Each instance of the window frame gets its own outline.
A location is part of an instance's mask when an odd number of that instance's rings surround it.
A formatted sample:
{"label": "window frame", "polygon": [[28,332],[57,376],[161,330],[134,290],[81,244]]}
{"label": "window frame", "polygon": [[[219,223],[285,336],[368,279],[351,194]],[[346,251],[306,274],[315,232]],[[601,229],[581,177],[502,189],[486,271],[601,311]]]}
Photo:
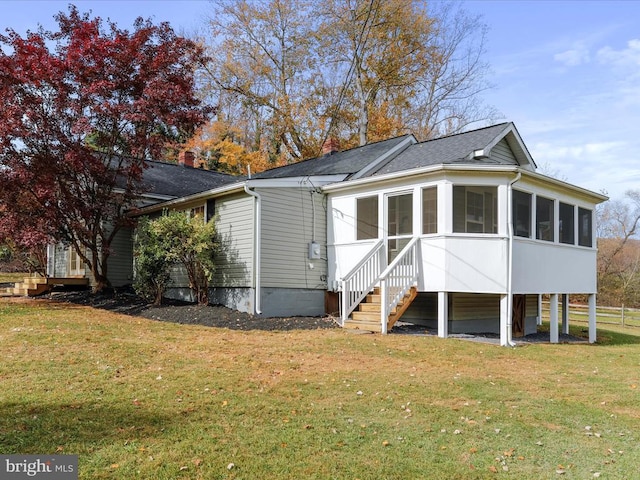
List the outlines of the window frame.
{"label": "window frame", "polygon": [[[438,189],[436,184],[435,186],[425,187],[421,189],[422,220],[422,224],[421,228],[422,234],[438,234]],[[434,194],[427,198],[427,191],[429,195]]]}
{"label": "window frame", "polygon": [[[555,241],[556,222],[555,215],[555,206],[556,200],[542,196],[536,196],[536,239],[539,240],[553,242]],[[546,229],[550,234],[550,238],[543,238],[541,225],[544,223],[539,219],[541,218],[540,211],[546,211],[550,213],[549,218],[544,222],[548,222],[548,225]],[[541,208],[540,201],[542,200],[550,203],[547,207],[547,209]]]}
{"label": "window frame", "polygon": [[[570,245],[576,245],[575,232],[575,205],[568,204],[563,202],[559,202],[558,227],[558,239],[559,243]],[[568,227],[564,225],[569,218],[565,216],[571,209],[570,224]]]}
{"label": "window frame", "polygon": [[[593,247],[593,211],[589,209],[581,207],[578,207],[578,216],[577,220],[578,224],[578,245],[585,247]],[[584,232],[585,228],[585,225],[583,225],[583,219],[588,217],[588,221],[586,227],[586,232]]]}
{"label": "window frame", "polygon": [[[513,234],[518,237],[525,238],[532,238],[532,230],[531,226],[532,220],[532,213],[533,195],[527,192],[515,189],[512,189],[512,216]],[[521,213],[525,213],[526,218],[524,219],[520,218]],[[518,225],[522,225],[521,229]]]}
{"label": "window frame", "polygon": [[[369,196],[357,197],[356,199],[355,212],[355,238],[357,241],[364,240],[378,239],[380,235],[379,220],[379,195],[367,195]],[[365,206],[364,201],[373,201],[374,205],[369,205],[369,213],[374,212],[374,215],[363,215]],[[366,223],[362,229],[361,226],[361,218],[363,222],[370,220],[375,221],[368,225]],[[363,210],[361,211],[361,201]],[[373,233],[375,230],[375,236]]]}
{"label": "window frame", "polygon": [[[498,233],[498,210],[497,206],[498,196],[498,190],[497,186],[474,185],[453,185],[453,206],[452,211],[453,229],[453,233],[482,234],[494,235]],[[480,199],[482,203],[482,215],[481,220],[469,218],[470,207],[477,209]],[[460,212],[457,211],[459,204],[457,196],[464,194],[464,215],[460,219]],[[469,225],[473,225],[482,226],[481,231],[473,231],[469,229]],[[464,230],[458,230],[461,219],[464,223]],[[469,201],[470,197],[478,202],[474,205],[470,205]],[[472,210],[471,217],[477,217]],[[492,198],[488,201],[488,196]]]}

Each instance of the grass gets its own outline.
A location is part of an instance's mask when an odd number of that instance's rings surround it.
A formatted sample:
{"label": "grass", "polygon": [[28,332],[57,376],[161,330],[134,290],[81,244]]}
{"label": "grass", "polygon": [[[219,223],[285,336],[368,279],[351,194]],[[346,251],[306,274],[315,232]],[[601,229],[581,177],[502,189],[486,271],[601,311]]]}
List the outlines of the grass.
{"label": "grass", "polygon": [[36,301],[0,301],[0,342],[3,358],[0,364],[0,452],[28,454],[58,453],[79,454],[80,478],[226,479],[230,478],[402,479],[415,478],[480,479],[498,477],[528,479],[567,478],[630,478],[636,475],[640,456],[640,335],[598,330],[598,344],[538,344],[512,349],[458,340],[405,335],[359,335],[340,330],[277,332],[244,332],[157,322],[76,306]]}

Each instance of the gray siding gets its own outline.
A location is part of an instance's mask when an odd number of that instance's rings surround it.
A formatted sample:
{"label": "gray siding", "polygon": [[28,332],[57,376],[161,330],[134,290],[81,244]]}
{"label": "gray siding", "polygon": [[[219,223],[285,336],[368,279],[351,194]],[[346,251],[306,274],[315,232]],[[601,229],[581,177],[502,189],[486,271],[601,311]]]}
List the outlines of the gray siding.
{"label": "gray siding", "polygon": [[[258,190],[262,200],[261,279],[262,287],[306,289],[326,289],[327,264],[326,259],[326,207],[323,195],[314,193],[312,197],[308,188],[266,188]],[[309,243],[314,239],[320,244],[321,260],[309,260]]]}
{"label": "gray siding", "polygon": [[216,270],[211,287],[252,287],[252,279],[254,244],[254,197],[241,193],[215,199],[215,214],[214,218],[220,253],[216,259]]}
{"label": "gray siding", "polygon": [[508,164],[517,165],[518,163],[513,153],[506,140],[504,138],[491,149],[490,158],[502,164]]}

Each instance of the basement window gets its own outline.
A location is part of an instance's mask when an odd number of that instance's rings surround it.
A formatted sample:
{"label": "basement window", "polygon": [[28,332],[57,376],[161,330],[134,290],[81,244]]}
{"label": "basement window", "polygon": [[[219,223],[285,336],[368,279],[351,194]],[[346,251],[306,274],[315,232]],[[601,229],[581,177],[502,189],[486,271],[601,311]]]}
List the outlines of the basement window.
{"label": "basement window", "polygon": [[356,239],[359,240],[374,239],[378,238],[378,196],[358,198],[356,201]]}

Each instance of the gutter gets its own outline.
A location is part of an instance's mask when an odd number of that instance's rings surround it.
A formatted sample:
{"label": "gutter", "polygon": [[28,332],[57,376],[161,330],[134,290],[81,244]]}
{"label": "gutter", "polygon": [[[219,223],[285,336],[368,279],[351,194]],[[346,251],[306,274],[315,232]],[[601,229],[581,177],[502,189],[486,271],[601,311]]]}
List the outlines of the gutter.
{"label": "gutter", "polygon": [[248,194],[256,199],[255,218],[255,224],[254,233],[255,237],[254,244],[253,262],[255,285],[255,312],[259,315],[262,313],[261,308],[261,290],[260,286],[261,278],[261,271],[260,267],[261,259],[261,196],[256,191],[250,190],[246,183],[244,185],[244,191]]}
{"label": "gutter", "polygon": [[515,178],[509,182],[508,187],[507,223],[508,227],[508,249],[507,274],[507,323],[506,321],[507,334],[506,343],[502,346],[507,346],[514,347],[515,345],[512,340],[513,297],[513,245],[514,239],[513,216],[513,185],[520,180],[522,175],[519,171]]}

